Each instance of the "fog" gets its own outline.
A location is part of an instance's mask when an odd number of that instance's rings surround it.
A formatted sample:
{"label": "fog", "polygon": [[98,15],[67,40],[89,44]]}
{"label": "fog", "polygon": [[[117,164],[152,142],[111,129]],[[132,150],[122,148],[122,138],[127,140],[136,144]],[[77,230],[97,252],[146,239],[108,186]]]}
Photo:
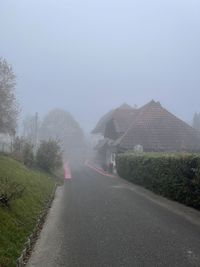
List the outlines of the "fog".
{"label": "fog", "polygon": [[12,64],[17,77],[17,92],[20,104],[22,108],[21,116],[38,112],[42,117],[52,108],[59,107],[71,112],[87,132],[91,130],[101,115],[124,102],[140,106],[153,99],[160,101],[162,105],[186,121],[190,122],[194,113],[200,111],[199,103],[200,95],[200,15],[200,2],[196,0],[187,1],[183,0],[126,0],[122,1],[114,0],[27,0],[0,0],[0,56],[5,58]]}

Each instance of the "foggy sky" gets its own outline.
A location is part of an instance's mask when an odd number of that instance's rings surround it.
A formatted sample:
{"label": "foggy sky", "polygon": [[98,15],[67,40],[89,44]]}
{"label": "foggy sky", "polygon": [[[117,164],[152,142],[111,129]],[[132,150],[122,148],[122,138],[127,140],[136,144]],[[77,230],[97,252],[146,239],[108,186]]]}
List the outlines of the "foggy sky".
{"label": "foggy sky", "polygon": [[132,105],[136,104],[140,106],[153,99],[161,102],[164,106],[186,121],[190,121],[195,111],[200,112],[200,0],[74,0],[0,0],[0,56],[4,57],[12,64],[17,77],[17,93],[22,109],[22,116],[38,111],[42,116],[53,107],[61,107],[71,112],[84,128],[89,132],[101,115],[112,108],[126,102]]}

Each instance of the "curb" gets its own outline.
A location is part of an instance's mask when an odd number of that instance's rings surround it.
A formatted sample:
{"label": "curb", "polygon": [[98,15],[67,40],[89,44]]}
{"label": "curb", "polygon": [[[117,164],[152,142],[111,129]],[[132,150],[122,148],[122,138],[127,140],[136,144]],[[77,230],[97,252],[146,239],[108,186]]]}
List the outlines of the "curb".
{"label": "curb", "polygon": [[55,197],[55,193],[57,188],[57,183],[56,183],[52,193],[48,201],[44,207],[37,221],[35,228],[34,228],[32,233],[28,238],[24,245],[24,248],[22,252],[20,257],[16,260],[16,267],[24,267],[31,253],[31,249],[32,249],[34,244],[38,237],[44,223],[46,219],[46,217],[53,201]]}
{"label": "curb", "polygon": [[90,162],[86,161],[85,161],[84,165],[95,171],[100,174],[104,176],[109,177],[115,178],[117,176],[113,173],[114,174],[109,173],[98,167],[93,166]]}

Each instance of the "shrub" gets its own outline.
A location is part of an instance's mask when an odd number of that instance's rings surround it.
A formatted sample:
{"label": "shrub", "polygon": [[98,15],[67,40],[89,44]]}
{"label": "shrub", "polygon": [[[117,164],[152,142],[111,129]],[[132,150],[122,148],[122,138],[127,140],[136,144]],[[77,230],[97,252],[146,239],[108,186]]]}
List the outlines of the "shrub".
{"label": "shrub", "polygon": [[25,164],[28,167],[33,167],[35,162],[34,157],[33,146],[30,142],[23,138],[18,137],[14,140],[13,147],[12,157],[16,160],[20,162]]}
{"label": "shrub", "polygon": [[23,162],[23,158],[22,151],[25,143],[25,139],[24,138],[16,137],[14,141],[13,146],[12,157],[16,160],[20,162]]}
{"label": "shrub", "polygon": [[56,169],[61,167],[62,165],[62,155],[60,147],[57,141],[53,140],[48,140],[50,141],[42,141],[36,155],[36,158],[37,166],[44,170],[48,172],[54,172]]}
{"label": "shrub", "polygon": [[33,145],[27,142],[24,145],[23,150],[22,148],[22,153],[23,163],[28,167],[33,167],[34,165],[34,158]]}
{"label": "shrub", "polygon": [[122,154],[117,157],[117,170],[119,175],[124,178],[132,182],[145,187],[153,191],[158,194],[180,202],[198,209],[200,209],[200,155],[196,154],[183,154],[179,153],[175,154],[155,153],[150,153],[134,154],[128,153],[130,154]]}
{"label": "shrub", "polygon": [[0,204],[5,207],[9,207],[12,200],[16,199],[21,197],[25,189],[25,187],[14,181],[11,182],[7,180],[9,179],[3,178],[5,179],[1,179],[0,196]]}

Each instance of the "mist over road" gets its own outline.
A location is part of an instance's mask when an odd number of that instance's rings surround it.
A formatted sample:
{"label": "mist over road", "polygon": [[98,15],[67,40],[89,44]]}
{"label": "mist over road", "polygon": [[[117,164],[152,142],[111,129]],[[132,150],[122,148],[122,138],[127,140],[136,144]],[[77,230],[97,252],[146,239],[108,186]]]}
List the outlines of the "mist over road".
{"label": "mist over road", "polygon": [[[191,209],[191,222],[184,214],[184,210],[190,210],[179,204],[175,204],[167,199],[166,201],[159,197],[153,197],[151,193],[145,193],[146,191],[119,178],[106,177],[85,166],[83,166],[76,170],[72,170],[72,180],[66,180],[63,188],[59,188],[52,208],[48,216],[48,218],[28,265],[28,267],[50,267],[63,266],[78,267],[127,266],[156,267],[154,266],[193,267],[200,266],[200,225],[197,224],[200,217],[200,213]],[[181,208],[180,212],[177,212],[177,207]]]}

